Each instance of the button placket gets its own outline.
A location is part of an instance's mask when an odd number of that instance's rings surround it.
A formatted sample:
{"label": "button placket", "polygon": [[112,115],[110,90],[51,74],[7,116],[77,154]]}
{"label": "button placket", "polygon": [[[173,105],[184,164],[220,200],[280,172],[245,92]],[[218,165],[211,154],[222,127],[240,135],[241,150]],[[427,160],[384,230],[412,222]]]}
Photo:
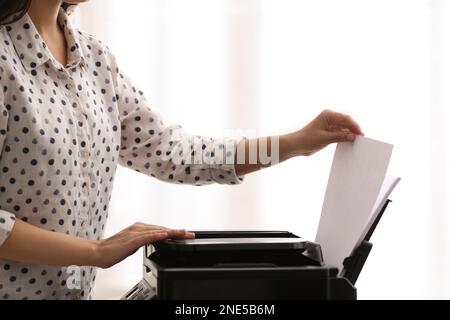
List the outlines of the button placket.
{"label": "button placket", "polygon": [[[73,78],[66,72],[64,73],[65,81],[65,87],[67,91],[67,95],[72,102],[76,104],[76,108],[72,108],[71,112],[76,122],[75,126],[76,130],[76,135],[79,142],[78,149],[79,147],[80,162],[79,164],[82,177],[82,183],[80,199],[82,206],[79,211],[80,223],[82,234],[86,231],[86,227],[88,223],[89,217],[88,209],[89,207],[89,199],[90,197],[89,192],[90,178],[89,173],[90,153],[88,149],[88,136],[86,132],[87,128],[86,120],[83,114],[82,106],[79,101],[79,98],[75,91],[76,85]],[[84,140],[84,145],[81,144]]]}
{"label": "button placket", "polygon": [[[89,165],[88,166],[89,160],[87,153],[83,151],[80,151],[81,161],[80,165],[81,165],[82,182],[81,195],[81,202],[82,206],[80,209],[80,216],[82,220],[81,226],[84,227],[87,223],[89,218],[88,214],[89,200],[89,189],[90,179],[88,171]],[[78,129],[78,133],[79,140],[83,142],[86,137],[85,133],[79,134],[81,132],[84,130]],[[84,148],[81,145],[80,148]]]}

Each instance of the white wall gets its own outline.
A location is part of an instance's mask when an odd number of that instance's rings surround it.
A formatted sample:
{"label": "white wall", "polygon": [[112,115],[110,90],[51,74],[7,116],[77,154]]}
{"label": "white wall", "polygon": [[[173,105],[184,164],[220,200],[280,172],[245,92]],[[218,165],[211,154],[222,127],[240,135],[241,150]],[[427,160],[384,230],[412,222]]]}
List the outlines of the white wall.
{"label": "white wall", "polygon": [[[449,222],[447,217],[450,174],[447,168],[449,142],[449,88],[450,2],[443,0],[147,0],[122,1],[114,0],[94,0],[82,6],[80,21],[82,28],[96,35],[110,45],[124,68],[144,91],[152,104],[170,119],[181,124],[190,131],[217,136],[228,134],[231,129],[250,130],[261,135],[285,132],[304,125],[325,107],[352,114],[360,123],[367,136],[393,143],[395,147],[389,173],[403,178],[392,198],[392,203],[373,237],[374,247],[357,286],[360,298],[416,299],[450,298]],[[236,187],[214,186],[199,188],[168,185],[125,169],[118,170],[107,233],[111,234],[138,220],[164,225],[194,229],[286,229],[314,240],[334,147],[330,147],[313,157],[295,159],[273,168],[248,176],[244,184]],[[117,298],[141,278],[141,254],[137,253],[117,266],[99,273],[96,298]]]}

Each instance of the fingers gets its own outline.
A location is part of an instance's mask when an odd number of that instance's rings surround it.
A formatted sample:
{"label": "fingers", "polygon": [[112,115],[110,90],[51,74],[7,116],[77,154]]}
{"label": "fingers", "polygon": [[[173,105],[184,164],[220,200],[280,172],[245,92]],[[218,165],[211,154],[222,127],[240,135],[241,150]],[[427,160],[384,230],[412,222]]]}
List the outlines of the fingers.
{"label": "fingers", "polygon": [[356,137],[357,136],[353,133],[348,131],[336,131],[334,132],[330,132],[328,133],[326,138],[328,141],[328,143],[351,142],[355,141]]}
{"label": "fingers", "polygon": [[193,239],[195,238],[195,234],[191,232],[189,232],[185,230],[172,230],[168,232],[170,238],[177,239]]}
{"label": "fingers", "polygon": [[140,222],[138,222],[129,227],[133,230],[140,231],[145,230],[149,231],[152,230],[156,230],[156,231],[160,230],[165,231],[165,230],[169,230],[169,228],[161,226],[155,225],[147,224]]}
{"label": "fingers", "polygon": [[168,237],[174,239],[193,239],[195,238],[195,234],[187,231],[183,229],[181,230],[168,230]]}
{"label": "fingers", "polygon": [[140,233],[159,232],[166,232],[168,233],[168,237],[173,238],[186,239],[184,238],[190,239],[195,238],[195,234],[191,232],[187,232],[186,230],[182,229],[173,229],[165,227],[155,225],[151,225],[138,222],[130,226],[130,230],[134,232]]}
{"label": "fingers", "polygon": [[175,239],[195,239],[195,234],[191,232],[188,232],[184,230],[170,230],[168,231],[157,231],[145,233],[141,233],[135,236],[133,243],[138,247],[170,238]]}
{"label": "fingers", "polygon": [[[353,134],[360,135],[364,135],[359,125],[358,124],[351,116],[340,113],[335,112],[333,111],[327,110],[323,112],[323,115],[330,128],[338,127],[342,128],[346,128],[350,130]],[[349,140],[344,140],[347,141]]]}
{"label": "fingers", "polygon": [[147,244],[148,244],[156,242],[169,238],[169,236],[167,232],[156,232],[152,233],[142,234],[136,237],[133,242],[135,244],[136,248],[138,248]]}
{"label": "fingers", "polygon": [[158,227],[162,229],[155,229],[155,226],[151,225],[147,225],[142,223],[136,223],[130,227],[127,233],[133,243],[143,245],[142,240],[144,244],[151,243],[165,239],[169,238],[176,239],[195,239],[195,234],[187,231],[183,229],[171,229],[164,227]]}
{"label": "fingers", "polygon": [[134,249],[136,249],[146,244],[152,243],[166,239],[170,238],[175,239],[195,239],[195,234],[187,231],[183,229],[172,229],[165,227],[146,224],[138,222],[134,224],[128,228],[122,233],[122,237],[128,240]]}
{"label": "fingers", "polygon": [[194,232],[186,232],[185,236],[187,240],[188,239],[195,239],[196,237],[196,236]]}

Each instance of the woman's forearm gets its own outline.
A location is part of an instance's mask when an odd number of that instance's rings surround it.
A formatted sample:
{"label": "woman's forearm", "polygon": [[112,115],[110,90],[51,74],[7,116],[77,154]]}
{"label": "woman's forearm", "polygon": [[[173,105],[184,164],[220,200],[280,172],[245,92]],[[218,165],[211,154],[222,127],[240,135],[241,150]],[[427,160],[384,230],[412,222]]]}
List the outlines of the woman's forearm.
{"label": "woman's forearm", "polygon": [[59,233],[41,229],[23,221],[17,220],[8,239],[0,247],[0,258],[8,260],[29,263],[44,265],[63,266],[77,265],[80,266],[85,265],[96,266],[96,242]]}
{"label": "woman's forearm", "polygon": [[[238,176],[242,176],[248,174],[284,161],[293,156],[290,152],[289,135],[283,135],[281,136],[277,136],[253,139],[246,139],[241,142],[237,149],[235,160],[235,171]],[[276,148],[279,150],[272,150],[272,148]],[[264,151],[260,149],[264,147]]]}

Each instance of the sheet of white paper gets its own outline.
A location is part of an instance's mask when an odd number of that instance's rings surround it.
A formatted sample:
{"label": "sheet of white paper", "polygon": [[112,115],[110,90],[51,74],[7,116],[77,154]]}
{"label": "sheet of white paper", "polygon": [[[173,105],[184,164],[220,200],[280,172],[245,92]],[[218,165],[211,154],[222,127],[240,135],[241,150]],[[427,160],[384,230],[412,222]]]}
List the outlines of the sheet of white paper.
{"label": "sheet of white paper", "polygon": [[384,180],[380,191],[374,206],[371,213],[369,221],[368,221],[364,230],[355,246],[356,247],[363,241],[370,229],[372,225],[375,221],[382,208],[386,202],[389,196],[397,185],[401,179],[398,177],[386,176]]}
{"label": "sheet of white paper", "polygon": [[386,174],[392,151],[393,145],[385,143],[364,137],[359,137],[352,143],[341,143],[337,145],[326,191],[319,225],[315,241],[321,245],[323,255],[325,263],[342,269],[343,260],[349,256],[364,230],[370,218],[374,205],[379,193]]}

